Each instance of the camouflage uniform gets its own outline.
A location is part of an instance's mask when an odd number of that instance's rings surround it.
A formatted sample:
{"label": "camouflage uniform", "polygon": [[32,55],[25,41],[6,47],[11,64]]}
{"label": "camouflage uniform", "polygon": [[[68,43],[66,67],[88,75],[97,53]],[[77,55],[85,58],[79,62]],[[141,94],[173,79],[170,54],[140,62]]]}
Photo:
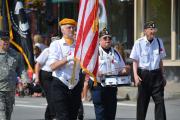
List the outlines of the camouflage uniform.
{"label": "camouflage uniform", "polygon": [[7,51],[7,52],[0,53],[0,120],[10,120],[11,118],[11,114],[13,110],[13,106],[15,99],[15,90],[16,86],[17,76],[20,76],[22,72],[23,69],[24,71],[24,65],[22,61],[22,58],[20,54],[14,50],[10,48]]}

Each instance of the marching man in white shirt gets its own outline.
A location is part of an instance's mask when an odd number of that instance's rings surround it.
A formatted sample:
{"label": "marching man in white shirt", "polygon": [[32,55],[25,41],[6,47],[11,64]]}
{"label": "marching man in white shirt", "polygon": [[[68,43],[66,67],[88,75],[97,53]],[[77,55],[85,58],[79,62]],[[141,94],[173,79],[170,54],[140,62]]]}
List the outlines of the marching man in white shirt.
{"label": "marching man in white shirt", "polygon": [[[57,40],[51,43],[49,49],[50,53],[49,58],[51,65],[50,66],[53,71],[52,76],[53,76],[52,91],[52,96],[53,102],[55,106],[56,118],[58,120],[73,120],[77,119],[78,110],[81,102],[81,97],[82,85],[79,81],[79,77],[80,67],[75,70],[75,73],[73,72],[74,58],[75,42],[74,37],[74,33],[76,29],[76,24],[77,24],[75,20],[67,18],[65,18],[59,22],[60,28],[61,26],[62,38],[59,40]],[[72,77],[75,76],[75,78]]]}
{"label": "marching man in white shirt", "polygon": [[145,23],[144,30],[144,37],[141,38],[136,41],[132,49],[130,56],[133,60],[133,66],[135,85],[138,86],[137,112],[137,120],[145,120],[149,102],[151,97],[153,98],[155,105],[155,120],[166,120],[166,115],[164,101],[164,87],[166,83],[166,82],[163,76],[163,64],[162,60],[166,55],[162,40],[160,38],[156,38],[154,34],[158,31],[157,30],[155,23],[152,21]]}
{"label": "marching man in white shirt", "polygon": [[129,71],[125,68],[125,64],[121,56],[112,46],[112,41],[111,36],[107,30],[105,29],[103,29],[99,34],[100,43],[99,50],[99,60],[98,73],[97,82],[98,80],[97,86],[93,86],[93,81],[92,77],[89,81],[89,84],[92,91],[92,98],[95,110],[96,118],[96,120],[115,120],[116,111],[117,103],[117,86],[116,84],[111,86],[106,86],[106,78],[108,75],[111,76],[115,76],[115,80],[116,78],[116,76],[129,73],[127,72]]}
{"label": "marching man in white shirt", "polygon": [[36,60],[35,69],[35,83],[38,84],[40,83],[41,84],[43,89],[45,92],[46,99],[47,101],[47,105],[45,113],[45,120],[53,120],[54,116],[55,118],[54,106],[51,98],[52,94],[51,85],[52,87],[52,71],[50,67],[50,63],[48,59],[50,52],[49,53],[49,48],[45,48],[41,53]]}

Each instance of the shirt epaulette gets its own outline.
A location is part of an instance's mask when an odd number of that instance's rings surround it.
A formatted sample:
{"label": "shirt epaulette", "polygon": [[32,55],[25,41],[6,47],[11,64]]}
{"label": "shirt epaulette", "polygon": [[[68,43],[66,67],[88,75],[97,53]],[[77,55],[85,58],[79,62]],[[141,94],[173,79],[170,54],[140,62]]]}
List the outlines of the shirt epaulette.
{"label": "shirt epaulette", "polygon": [[144,38],[141,38],[136,41],[140,41],[139,42],[144,40]]}

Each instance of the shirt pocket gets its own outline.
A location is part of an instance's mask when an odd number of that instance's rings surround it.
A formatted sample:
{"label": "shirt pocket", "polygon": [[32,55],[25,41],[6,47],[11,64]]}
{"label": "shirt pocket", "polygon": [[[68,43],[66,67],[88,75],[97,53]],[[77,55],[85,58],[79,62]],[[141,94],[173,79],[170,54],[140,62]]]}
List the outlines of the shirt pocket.
{"label": "shirt pocket", "polygon": [[103,73],[107,73],[107,67],[106,60],[105,60],[102,58],[100,58],[99,61],[99,72]]}
{"label": "shirt pocket", "polygon": [[114,59],[113,62],[114,66],[116,70],[119,69],[120,69],[120,62],[116,59]]}
{"label": "shirt pocket", "polygon": [[143,63],[147,63],[149,60],[148,56],[148,52],[143,51],[141,55],[141,58],[139,59],[141,59]]}
{"label": "shirt pocket", "polygon": [[119,73],[120,69],[120,64],[115,58],[112,63],[111,68],[113,72],[113,74],[117,75]]}
{"label": "shirt pocket", "polygon": [[159,50],[158,49],[153,51],[153,55],[159,55]]}
{"label": "shirt pocket", "polygon": [[158,60],[160,56],[158,48],[157,50],[154,50],[153,53],[154,60]]}

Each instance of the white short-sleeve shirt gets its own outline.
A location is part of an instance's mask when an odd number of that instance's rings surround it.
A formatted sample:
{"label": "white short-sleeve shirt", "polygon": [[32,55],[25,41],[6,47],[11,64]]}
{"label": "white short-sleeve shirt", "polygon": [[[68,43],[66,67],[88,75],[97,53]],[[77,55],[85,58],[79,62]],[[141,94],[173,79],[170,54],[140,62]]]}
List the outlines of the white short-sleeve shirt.
{"label": "white short-sleeve shirt", "polygon": [[[51,64],[59,60],[61,60],[69,55],[74,54],[75,46],[75,44],[73,44],[70,46],[66,43],[64,38],[62,38],[62,39],[54,41],[50,44],[49,50],[50,54],[48,60],[49,58],[50,64]],[[74,88],[77,83],[78,83],[79,79],[79,74],[80,68],[78,65],[76,68],[74,76],[75,74],[75,80],[73,86],[70,82],[70,81],[72,78],[73,71],[74,61],[70,61],[72,62],[69,62],[63,66],[55,70],[52,75],[55,77],[59,78],[59,80],[60,80],[71,89]]]}
{"label": "white short-sleeve shirt", "polygon": [[51,72],[52,70],[50,67],[50,61],[48,60],[49,52],[49,48],[45,48],[41,53],[36,60],[37,62],[41,64],[42,68],[41,69],[48,72]]}
{"label": "white short-sleeve shirt", "polygon": [[[119,70],[120,72],[125,66],[125,64],[120,54],[113,49],[115,48],[111,48],[111,51],[108,53],[104,51],[101,47],[100,45],[99,50],[99,59],[98,72],[99,72],[105,75],[117,75],[119,74]],[[97,77],[97,81],[100,82],[101,82],[100,77]],[[92,76],[91,79],[93,80]]]}
{"label": "white short-sleeve shirt", "polygon": [[[166,55],[166,54],[163,44],[162,40],[159,38],[154,38],[151,44],[147,39],[145,35],[144,37],[141,38],[136,41],[132,49],[130,56],[130,58],[135,60],[138,61],[139,65],[138,67],[142,69],[150,70],[154,70],[159,68],[160,60],[164,58]],[[158,45],[158,41],[159,39],[159,43]]]}

